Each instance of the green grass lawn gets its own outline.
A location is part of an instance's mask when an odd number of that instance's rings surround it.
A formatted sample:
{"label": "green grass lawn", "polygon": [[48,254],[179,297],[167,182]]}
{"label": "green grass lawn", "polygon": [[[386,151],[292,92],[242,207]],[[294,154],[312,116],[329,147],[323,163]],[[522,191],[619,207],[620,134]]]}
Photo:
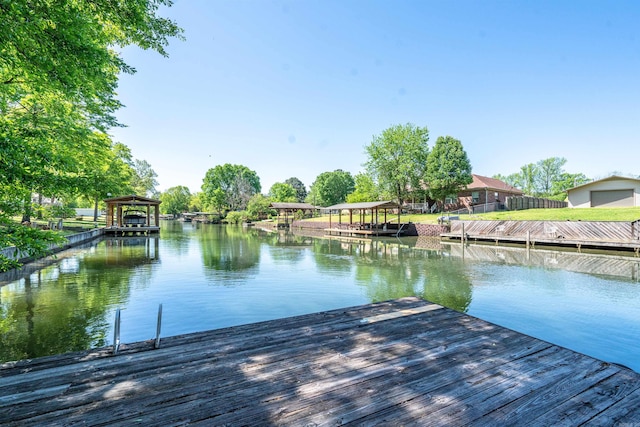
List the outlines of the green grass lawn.
{"label": "green grass lawn", "polygon": [[[519,220],[523,221],[530,220],[564,221],[568,220],[575,221],[634,221],[640,219],[640,207],[634,208],[568,208],[546,209],[533,209],[514,211],[491,212],[486,214],[464,215],[458,215],[461,220]],[[400,222],[427,223],[437,224],[438,218],[444,214],[403,214]],[[329,215],[309,219],[315,221],[329,221]],[[397,215],[388,214],[386,219],[390,222],[397,222]],[[341,222],[349,223],[349,215],[342,214]],[[353,221],[358,223],[360,216],[354,212]],[[332,222],[338,223],[338,215],[332,215]],[[366,215],[365,222],[371,221],[371,215]],[[381,223],[384,218],[382,214],[378,218]]]}

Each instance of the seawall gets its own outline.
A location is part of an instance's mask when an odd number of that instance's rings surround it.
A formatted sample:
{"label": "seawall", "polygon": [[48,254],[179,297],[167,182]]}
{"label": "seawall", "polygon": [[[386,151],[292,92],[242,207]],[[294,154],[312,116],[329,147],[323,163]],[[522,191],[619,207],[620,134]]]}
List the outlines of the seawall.
{"label": "seawall", "polygon": [[[104,233],[104,228],[96,228],[91,230],[66,236],[67,241],[60,245],[51,244],[48,248],[50,252],[55,253],[92,240],[103,235]],[[24,263],[33,261],[35,258],[22,251],[19,250],[14,247],[8,247],[0,249],[0,253],[6,257]]]}

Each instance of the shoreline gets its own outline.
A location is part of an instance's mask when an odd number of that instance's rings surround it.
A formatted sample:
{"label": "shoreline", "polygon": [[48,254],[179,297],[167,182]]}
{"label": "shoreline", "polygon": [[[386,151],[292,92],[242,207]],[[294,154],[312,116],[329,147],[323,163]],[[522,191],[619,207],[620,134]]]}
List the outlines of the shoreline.
{"label": "shoreline", "polygon": [[[446,224],[434,224],[408,223],[404,236],[409,237],[437,237],[444,241],[459,241],[463,243],[474,242],[478,243],[513,244],[529,247],[570,247],[578,250],[587,249],[634,252],[636,256],[640,255],[640,226],[638,222],[612,221],[524,221],[502,220],[454,220]],[[305,229],[320,232],[329,227],[329,222],[294,220],[291,224],[291,229]],[[277,222],[257,222],[262,226],[277,229]]]}
{"label": "shoreline", "polygon": [[31,265],[36,261],[45,259],[59,252],[87,243],[104,235],[106,230],[103,228],[96,228],[88,231],[78,233],[65,236],[66,242],[60,245],[52,244],[49,245],[47,254],[41,257],[35,257],[26,254],[12,246],[0,249],[0,254],[4,255],[5,257],[14,259],[23,264],[20,268],[10,270],[0,274],[4,275],[13,272],[22,272],[27,265]]}
{"label": "shoreline", "polygon": [[[640,227],[638,222],[608,221],[534,221],[490,220],[460,221],[454,220],[447,224],[408,223],[403,237],[437,237],[443,242],[447,241],[472,242],[477,243],[514,244],[527,247],[567,247],[577,249],[598,249],[612,251],[634,252],[636,256],[640,256]],[[48,254],[42,257],[35,257],[24,254],[12,247],[0,249],[0,253],[6,257],[16,259],[24,265],[20,268],[2,273],[21,272],[26,266],[59,252],[87,243],[106,234],[106,229],[102,227],[66,236],[67,242],[61,245],[50,245]],[[329,228],[329,222],[293,220],[290,229],[307,230],[313,233],[314,237],[325,237],[325,229]],[[252,223],[266,229],[278,230],[278,223],[274,221],[261,221]]]}

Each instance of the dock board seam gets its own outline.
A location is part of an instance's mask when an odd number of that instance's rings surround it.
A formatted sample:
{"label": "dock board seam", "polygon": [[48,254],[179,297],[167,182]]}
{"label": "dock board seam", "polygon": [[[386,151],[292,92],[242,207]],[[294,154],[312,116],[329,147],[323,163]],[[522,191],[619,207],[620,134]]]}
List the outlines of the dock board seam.
{"label": "dock board seam", "polygon": [[430,304],[425,306],[409,309],[404,309],[393,312],[378,315],[364,318],[360,320],[360,324],[365,324],[374,323],[386,320],[390,320],[399,318],[423,313],[440,309],[444,307],[437,304]]}

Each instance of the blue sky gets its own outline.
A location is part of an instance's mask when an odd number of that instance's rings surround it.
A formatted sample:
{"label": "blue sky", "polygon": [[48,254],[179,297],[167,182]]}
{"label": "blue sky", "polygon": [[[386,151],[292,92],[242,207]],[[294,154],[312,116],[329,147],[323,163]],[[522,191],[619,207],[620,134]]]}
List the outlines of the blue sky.
{"label": "blue sky", "polygon": [[224,163],[242,164],[257,172],[265,194],[273,184],[295,176],[309,187],[320,173],[340,169],[356,174],[364,169],[364,146],[389,126],[409,122],[430,129],[430,148],[439,136],[450,135],[462,141],[476,174],[488,176],[518,172],[521,166],[550,157],[566,157],[565,171],[599,179],[615,172],[640,176],[640,1],[566,1],[292,0],[176,0],[172,8],[162,9],[161,14],[176,21],[185,31],[186,41],[173,40],[168,48],[169,57],[131,47],[123,51],[124,60],[138,70],[133,76],[122,76],[118,90],[119,99],[126,105],[117,116],[128,127],[111,131],[114,139],[129,145],[135,158],[147,160],[157,172],[160,190],[182,184],[197,192],[208,169]]}

